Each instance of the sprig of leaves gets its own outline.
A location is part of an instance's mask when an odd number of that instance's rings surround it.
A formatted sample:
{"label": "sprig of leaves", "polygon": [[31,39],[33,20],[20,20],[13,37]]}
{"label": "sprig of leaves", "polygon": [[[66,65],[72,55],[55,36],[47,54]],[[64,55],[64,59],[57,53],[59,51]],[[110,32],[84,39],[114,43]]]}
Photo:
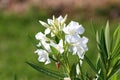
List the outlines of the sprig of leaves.
{"label": "sprig of leaves", "polygon": [[54,78],[61,79],[65,78],[64,77],[64,75],[62,75],[62,74],[52,70],[50,70],[44,67],[36,65],[36,64],[28,62],[26,62],[29,66],[30,64],[30,66],[38,71],[43,73]]}

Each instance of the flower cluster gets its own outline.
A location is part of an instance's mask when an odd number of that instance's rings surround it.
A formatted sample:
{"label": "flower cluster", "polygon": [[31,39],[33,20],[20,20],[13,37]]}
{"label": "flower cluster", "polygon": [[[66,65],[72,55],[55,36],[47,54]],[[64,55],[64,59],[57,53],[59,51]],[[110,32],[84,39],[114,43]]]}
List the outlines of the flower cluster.
{"label": "flower cluster", "polygon": [[[117,79],[117,72],[119,72],[120,70],[120,44],[119,46],[120,40],[120,36],[119,38],[120,32],[120,24],[118,27],[110,37],[109,23],[107,22],[105,29],[103,27],[101,30],[95,31],[96,35],[96,39],[98,51],[97,53],[100,53],[96,56],[97,58],[97,59],[95,63],[96,64],[94,67],[94,65],[89,58],[85,55],[86,51],[88,51],[87,42],[88,44],[88,38],[84,36],[83,35],[83,34],[85,31],[84,27],[77,22],[73,21],[69,21],[71,22],[68,24],[65,23],[67,18],[67,14],[64,18],[61,16],[60,16],[57,18],[56,19],[53,15],[53,19],[48,19],[47,22],[39,21],[41,24],[41,25],[45,27],[45,31],[43,32],[38,32],[35,36],[35,38],[39,41],[37,45],[37,50],[34,52],[39,56],[38,60],[43,63],[47,64],[51,63],[51,61],[55,62],[56,66],[58,70],[57,72],[52,70],[50,70],[44,67],[39,65],[40,66],[27,62],[27,64],[28,64],[32,67],[40,72],[44,73],[60,80],[110,80]],[[83,61],[85,61],[91,68],[94,71],[95,75],[91,75],[91,73],[87,72],[87,67],[84,71],[83,68],[85,66],[82,66]]]}
{"label": "flower cluster", "polygon": [[44,26],[46,28],[44,32],[45,33],[39,32],[35,35],[35,38],[40,41],[39,42],[37,45],[38,49],[35,51],[39,56],[38,60],[41,62],[45,62],[45,64],[49,64],[51,62],[50,59],[51,58],[56,61],[59,62],[63,62],[61,61],[62,59],[60,58],[64,58],[61,56],[66,55],[67,57],[70,53],[74,53],[72,54],[77,55],[80,60],[84,58],[84,55],[87,50],[88,50],[87,46],[88,38],[84,37],[86,36],[81,36],[81,34],[83,34],[85,30],[84,30],[83,26],[78,23],[79,22],[71,21],[67,26],[65,23],[67,18],[67,14],[64,18],[61,16],[60,16],[57,18],[56,19],[53,15],[53,19],[49,19],[48,18],[47,23],[43,22],[44,21],[39,21],[43,27]]}

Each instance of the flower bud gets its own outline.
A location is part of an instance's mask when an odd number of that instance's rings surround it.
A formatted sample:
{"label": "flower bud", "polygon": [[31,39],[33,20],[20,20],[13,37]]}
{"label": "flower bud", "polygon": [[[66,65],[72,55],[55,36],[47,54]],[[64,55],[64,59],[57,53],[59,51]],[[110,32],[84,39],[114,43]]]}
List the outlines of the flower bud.
{"label": "flower bud", "polygon": [[64,80],[71,80],[69,77],[65,77]]}

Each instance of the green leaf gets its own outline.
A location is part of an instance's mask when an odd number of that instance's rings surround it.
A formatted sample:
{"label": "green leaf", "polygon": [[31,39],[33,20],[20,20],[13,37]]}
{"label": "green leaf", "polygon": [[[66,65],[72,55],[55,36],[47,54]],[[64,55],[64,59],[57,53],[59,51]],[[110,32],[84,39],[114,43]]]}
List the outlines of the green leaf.
{"label": "green leaf", "polygon": [[97,43],[100,43],[99,34],[98,30],[96,33],[96,39]]}
{"label": "green leaf", "polygon": [[107,47],[106,49],[105,39],[104,32],[102,28],[101,33],[100,44],[99,48],[100,46],[101,52],[102,55],[104,56],[100,56],[104,58],[105,62],[106,62],[108,58]]}
{"label": "green leaf", "polygon": [[86,55],[85,57],[84,55],[84,58],[89,65],[93,71],[97,74],[97,70],[93,64]]}
{"label": "green leaf", "polygon": [[97,71],[99,71],[101,67],[100,66],[100,57],[97,62]]}
{"label": "green leaf", "polygon": [[111,77],[111,80],[118,80],[117,76],[119,75],[113,75],[115,76]]}
{"label": "green leaf", "polygon": [[77,78],[74,80],[82,80],[78,78]]}
{"label": "green leaf", "polygon": [[56,35],[55,37],[55,40],[57,44],[59,43],[59,39]]}
{"label": "green leaf", "polygon": [[92,22],[94,21],[91,21],[91,26],[94,34],[96,35],[96,28],[94,27],[98,26]]}
{"label": "green leaf", "polygon": [[110,33],[109,26],[109,22],[107,22],[105,30],[105,40],[107,51],[108,55],[110,52]]}
{"label": "green leaf", "polygon": [[74,63],[71,68],[70,75],[71,80],[77,80],[75,79],[76,77],[76,64]]}
{"label": "green leaf", "polygon": [[[84,58],[91,68],[95,73],[96,74],[98,75],[101,80],[103,79],[101,75],[99,74],[98,73],[99,69],[98,71],[93,64],[86,55],[85,57],[84,55]],[[100,65],[101,67],[101,64]],[[103,67],[103,66],[102,65],[102,67]]]}
{"label": "green leaf", "polygon": [[17,80],[17,75],[15,73],[14,78],[14,80]]}
{"label": "green leaf", "polygon": [[51,55],[49,55],[49,58],[56,62],[59,62]]}
{"label": "green leaf", "polygon": [[101,60],[100,61],[100,67],[101,71],[100,74],[100,78],[103,78],[101,79],[106,80],[106,75],[107,77],[106,73],[106,69],[105,66]]}
{"label": "green leaf", "polygon": [[113,67],[111,72],[109,76],[108,75],[108,79],[109,79],[119,71],[120,71],[120,60],[119,58]]}
{"label": "green leaf", "polygon": [[[84,80],[84,76],[83,73],[84,75],[82,68],[82,64],[81,66],[80,62],[78,62],[80,70],[80,76],[81,80]],[[86,75],[86,77],[87,77],[87,76]]]}
{"label": "green leaf", "polygon": [[[91,78],[87,72],[85,72],[85,80],[91,80]],[[82,78],[82,80],[83,80],[83,79]]]}
{"label": "green leaf", "polygon": [[53,54],[56,56],[57,56],[59,52],[58,51],[57,49],[52,46],[50,46],[51,49]]}
{"label": "green leaf", "polygon": [[35,46],[37,49],[38,47],[36,45],[37,43],[32,36],[28,35],[28,38],[34,47]]}
{"label": "green leaf", "polygon": [[116,58],[120,56],[120,44],[118,44],[118,46],[113,54],[113,57],[111,58]]}
{"label": "green leaf", "polygon": [[120,52],[118,52],[120,49],[120,24],[117,29],[115,31],[113,35],[113,47],[114,45],[112,52],[113,55],[111,56],[113,56],[117,55],[115,54]]}
{"label": "green leaf", "polygon": [[47,69],[47,68],[40,66],[37,65],[29,62],[25,62],[33,68],[40,72],[45,74],[54,78],[61,79],[65,77],[61,74],[55,71]]}
{"label": "green leaf", "polygon": [[106,64],[108,59],[108,55],[105,42],[105,36],[104,31],[105,30],[101,29],[99,34],[97,31],[97,36],[96,37],[98,44],[97,42],[98,48],[98,52],[99,50],[101,60],[104,65],[103,65],[106,69]]}

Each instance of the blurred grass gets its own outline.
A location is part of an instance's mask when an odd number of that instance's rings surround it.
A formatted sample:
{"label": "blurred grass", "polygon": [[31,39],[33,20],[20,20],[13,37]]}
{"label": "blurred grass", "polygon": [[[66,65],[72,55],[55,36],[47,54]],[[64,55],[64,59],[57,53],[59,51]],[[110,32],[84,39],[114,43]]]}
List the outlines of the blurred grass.
{"label": "blurred grass", "polygon": [[[36,13],[36,11],[32,11],[34,12],[24,14],[23,16],[18,16],[14,14],[12,15],[5,15],[1,13],[0,14],[0,80],[13,80],[15,75],[16,75],[17,80],[54,80],[56,80],[43,74],[38,72],[30,67],[25,63],[27,61],[36,63],[40,65],[44,63],[39,63],[37,60],[38,56],[34,54],[34,52],[36,49],[32,43],[28,36],[31,36],[34,40],[34,35],[38,32],[42,30],[43,32],[44,28],[39,24],[38,20],[44,20],[44,21],[48,18],[52,18],[48,16],[47,13],[41,11]],[[89,39],[89,43],[88,44],[89,50],[86,54],[90,57],[92,62],[95,64],[97,52],[96,44],[95,40],[95,36],[93,32],[92,27],[94,25],[96,29],[98,29],[106,24],[106,20],[103,19],[93,20],[93,25],[91,23],[91,19],[90,21],[86,20],[80,20],[78,19],[81,25],[82,23],[85,28],[85,37],[86,35]],[[112,32],[117,26],[119,22],[117,21],[110,21],[111,29]],[[82,65],[84,66],[83,70],[89,72],[89,74],[94,75],[90,73],[92,72],[89,66],[85,63]],[[55,65],[53,62],[52,65],[47,65],[47,67],[53,70],[55,69],[56,71]],[[71,60],[72,62],[72,59]]]}

